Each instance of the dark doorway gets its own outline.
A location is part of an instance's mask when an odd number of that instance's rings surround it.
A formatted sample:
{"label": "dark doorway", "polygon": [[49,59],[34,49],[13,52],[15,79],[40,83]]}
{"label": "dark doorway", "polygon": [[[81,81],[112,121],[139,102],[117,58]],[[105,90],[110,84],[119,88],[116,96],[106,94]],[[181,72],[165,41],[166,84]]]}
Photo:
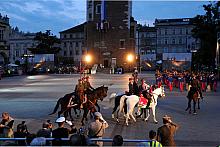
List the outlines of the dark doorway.
{"label": "dark doorway", "polygon": [[106,69],[109,65],[109,64],[108,60],[104,60],[104,66]]}

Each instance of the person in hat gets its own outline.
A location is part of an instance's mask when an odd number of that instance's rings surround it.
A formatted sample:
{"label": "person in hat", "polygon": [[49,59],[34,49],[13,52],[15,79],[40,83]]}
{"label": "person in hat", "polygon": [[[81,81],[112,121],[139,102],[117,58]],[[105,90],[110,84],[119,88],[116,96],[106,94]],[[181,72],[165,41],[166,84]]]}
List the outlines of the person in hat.
{"label": "person in hat", "polygon": [[[108,124],[103,118],[101,113],[99,112],[95,112],[94,114],[94,118],[95,120],[89,124],[88,129],[88,137],[91,138],[98,138],[102,139],[103,136],[105,132],[105,129],[108,128],[109,125]],[[103,142],[101,142],[98,141],[94,143],[98,145],[100,146],[103,146]]]}
{"label": "person in hat", "polygon": [[2,121],[0,123],[0,134],[2,134],[4,129],[4,128],[8,128],[13,129],[14,121],[14,119],[10,116],[8,112],[3,112],[2,115]]}
{"label": "person in hat", "polygon": [[88,93],[92,92],[94,89],[91,85],[89,81],[89,76],[86,76],[85,79],[84,84],[83,82],[84,86],[85,92]]}
{"label": "person in hat", "polygon": [[132,95],[133,93],[133,78],[129,78],[129,82],[128,86],[129,88],[128,95]]}
{"label": "person in hat", "polygon": [[179,125],[173,122],[172,123],[171,117],[170,117],[167,115],[166,114],[163,118],[163,123],[164,125],[159,128],[158,127],[157,134],[157,141],[162,142],[160,143],[164,146],[176,146],[174,139],[174,135],[177,130],[179,129]]}
{"label": "person in hat", "polygon": [[[50,138],[52,137],[52,130],[53,126],[51,122],[48,120],[48,121],[43,123],[42,125],[42,129],[40,129],[37,133],[37,137],[41,137]],[[46,144],[47,146],[51,145],[49,141],[48,140]]]}
{"label": "person in hat", "polygon": [[[17,130],[14,134],[14,138],[26,138],[29,134],[27,127],[24,120],[23,122],[22,120],[22,123],[17,125]],[[17,143],[19,146],[26,146],[27,145],[25,140],[18,140]]]}
{"label": "person in hat", "polygon": [[[76,127],[72,124],[72,122],[65,119],[65,117],[59,117],[56,121],[57,125],[58,123],[58,128],[52,131],[52,137],[57,139],[64,138],[68,138],[70,133],[71,134],[78,132],[77,131]],[[65,141],[56,140],[54,141],[53,142],[53,146],[56,145],[54,146],[58,145],[57,146],[63,145],[67,145],[67,142]],[[70,129],[65,127],[64,128],[65,121],[70,127]]]}
{"label": "person in hat", "polygon": [[83,108],[83,104],[82,106],[84,99],[84,92],[85,88],[83,84],[82,79],[80,79],[79,78],[78,83],[75,88],[75,92],[77,97],[78,97],[80,105],[80,108]]}

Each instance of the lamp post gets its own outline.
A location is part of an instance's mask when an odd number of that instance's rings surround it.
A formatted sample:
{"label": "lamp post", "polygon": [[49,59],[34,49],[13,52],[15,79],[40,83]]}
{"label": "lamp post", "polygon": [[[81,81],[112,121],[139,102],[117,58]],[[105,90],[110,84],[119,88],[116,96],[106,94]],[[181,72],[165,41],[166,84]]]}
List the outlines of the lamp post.
{"label": "lamp post", "polygon": [[128,54],[127,56],[127,60],[129,63],[129,71],[131,71],[130,67],[132,62],[134,61],[134,55],[132,54]]}
{"label": "lamp post", "polygon": [[82,76],[82,72],[84,73],[84,69],[83,67],[83,71],[82,69],[83,64],[82,66],[84,60],[85,63],[85,66],[84,67],[86,67],[87,63],[89,63],[93,60],[92,59],[91,55],[88,54],[84,55],[83,55],[80,61],[80,79]]}
{"label": "lamp post", "polygon": [[220,43],[219,45],[220,37],[220,32],[218,32],[217,35],[217,41],[216,54],[216,67],[218,79],[219,79],[219,47]]}

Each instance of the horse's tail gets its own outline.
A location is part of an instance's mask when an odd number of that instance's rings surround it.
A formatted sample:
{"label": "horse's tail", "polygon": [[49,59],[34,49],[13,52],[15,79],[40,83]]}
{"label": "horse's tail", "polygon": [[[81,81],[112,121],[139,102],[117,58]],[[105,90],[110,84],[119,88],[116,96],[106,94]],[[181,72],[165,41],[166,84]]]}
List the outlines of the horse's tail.
{"label": "horse's tail", "polygon": [[109,98],[109,102],[111,107],[113,107],[115,98],[117,94],[116,93],[112,93]]}
{"label": "horse's tail", "polygon": [[120,107],[119,112],[121,113],[124,107],[124,102],[126,98],[126,95],[123,95],[120,100]]}
{"label": "horse's tail", "polygon": [[51,115],[55,114],[59,107],[60,102],[62,98],[60,98],[57,102],[57,103],[52,113],[48,114]]}

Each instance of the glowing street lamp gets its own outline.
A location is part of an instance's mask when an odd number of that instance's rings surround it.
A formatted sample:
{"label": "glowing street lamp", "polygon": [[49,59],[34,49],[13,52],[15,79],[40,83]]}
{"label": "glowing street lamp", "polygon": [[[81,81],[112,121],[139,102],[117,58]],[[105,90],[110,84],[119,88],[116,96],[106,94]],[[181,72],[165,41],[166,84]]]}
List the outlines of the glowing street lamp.
{"label": "glowing street lamp", "polygon": [[90,63],[92,61],[92,57],[89,55],[85,55],[85,62]]}
{"label": "glowing street lamp", "polygon": [[132,62],[134,61],[134,56],[132,54],[128,54],[127,57],[127,61],[131,63]]}

